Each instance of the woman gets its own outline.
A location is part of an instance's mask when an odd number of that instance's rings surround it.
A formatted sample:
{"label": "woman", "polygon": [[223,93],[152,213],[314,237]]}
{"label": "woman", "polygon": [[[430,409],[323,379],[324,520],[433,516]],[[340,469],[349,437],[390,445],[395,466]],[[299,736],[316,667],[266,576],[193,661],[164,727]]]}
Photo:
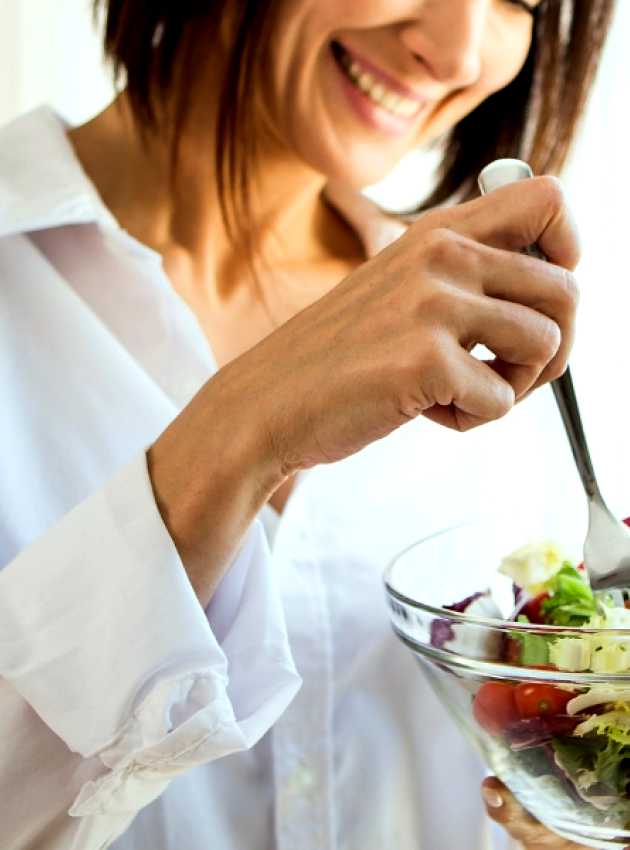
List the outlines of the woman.
{"label": "woman", "polygon": [[[561,166],[590,84],[611,12],[609,0],[577,5],[520,0],[373,0],[359,4],[334,0],[161,4],[140,0],[105,1],[107,51],[128,81],[116,103],[87,125],[69,131],[50,111],[38,111],[6,128],[0,138],[0,268],[4,410],[0,596],[0,721],[5,748],[0,769],[2,847],[56,850],[200,850],[204,848],[480,848],[492,842],[473,788],[482,768],[443,716],[411,659],[390,633],[382,603],[379,571],[397,546],[468,511],[473,501],[495,504],[515,477],[524,512],[533,510],[527,481],[541,472],[552,437],[536,438],[539,393],[500,424],[486,425],[565,368],[574,328],[577,239],[556,182],[543,179],[425,215],[374,260],[365,259],[404,230],[349,191],[382,177],[409,149],[451,132],[441,180],[429,203],[469,198],[479,166],[498,155],[525,154],[539,172]],[[520,811],[505,789],[488,780],[489,812],[528,848],[568,846]],[[547,265],[516,252],[537,240],[552,262]],[[497,354],[490,366],[468,354],[478,341]]]}

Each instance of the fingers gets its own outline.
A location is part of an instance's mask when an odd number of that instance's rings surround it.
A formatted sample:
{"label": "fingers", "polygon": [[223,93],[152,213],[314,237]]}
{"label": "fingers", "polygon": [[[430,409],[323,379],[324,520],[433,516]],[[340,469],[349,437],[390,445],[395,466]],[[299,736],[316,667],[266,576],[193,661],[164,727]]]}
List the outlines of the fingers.
{"label": "fingers", "polygon": [[[553,321],[561,333],[552,358],[544,363],[545,371],[538,374],[536,383],[527,389],[558,377],[565,371],[575,335],[575,322],[578,300],[578,289],[573,275],[565,269],[537,258],[487,246],[449,230],[438,228],[425,237],[426,270],[434,277],[451,285],[461,293],[471,292],[484,297],[496,306],[499,300],[513,305],[522,305]],[[459,313],[461,317],[466,315],[464,303]],[[527,362],[505,357],[508,362]],[[449,308],[449,318],[453,317],[453,307]],[[532,321],[526,323],[530,331]],[[541,317],[541,330],[545,323]],[[553,332],[547,327],[547,335]]]}
{"label": "fingers", "polygon": [[533,386],[538,386],[563,374],[566,368],[575,337],[575,320],[579,297],[578,287],[572,274],[559,266],[528,256],[490,249],[480,245],[480,250],[485,260],[483,282],[484,291],[495,298],[506,299],[529,307],[555,322],[560,331],[560,343],[554,356]]}
{"label": "fingers", "polygon": [[527,850],[581,850],[580,846],[564,839],[549,830],[522,808],[509,791],[495,776],[484,780],[482,787],[482,794],[486,807],[487,813],[492,820],[503,826],[514,839],[521,842]]}
{"label": "fingers", "polygon": [[453,342],[452,349],[443,354],[441,359],[442,365],[433,387],[425,378],[425,394],[434,401],[433,405],[423,411],[424,415],[437,423],[456,430],[465,431],[485,422],[500,418],[511,409],[515,401],[515,393],[509,382],[485,363],[478,360],[463,350]]}
{"label": "fingers", "polygon": [[449,210],[440,211],[443,226],[448,226],[462,234],[492,247],[514,251],[518,251],[536,243],[551,262],[567,269],[574,269],[580,258],[580,244],[575,224],[565,201],[561,184],[553,177],[538,177],[499,188],[488,195]]}
{"label": "fingers", "polygon": [[466,348],[470,348],[472,343],[482,343],[497,356],[497,360],[491,364],[493,369],[512,386],[516,399],[520,399],[535,385],[554,358],[564,342],[560,328],[556,322],[531,308],[493,298],[473,298],[473,305],[467,312],[468,338],[463,341]]}

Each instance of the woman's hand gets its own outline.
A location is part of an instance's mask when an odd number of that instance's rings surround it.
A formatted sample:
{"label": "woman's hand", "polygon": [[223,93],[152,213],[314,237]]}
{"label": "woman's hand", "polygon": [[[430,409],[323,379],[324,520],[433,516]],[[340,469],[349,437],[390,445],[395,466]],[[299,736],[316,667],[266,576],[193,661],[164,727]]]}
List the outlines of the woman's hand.
{"label": "woman's hand", "polygon": [[[243,387],[242,397],[261,401],[259,412],[284,473],[345,457],[421,414],[451,428],[465,430],[504,415],[528,390],[563,373],[573,338],[578,289],[571,273],[579,257],[578,241],[558,183],[549,177],[514,184],[467,204],[426,214],[399,240],[356,271],[330,293],[299,314],[229,368],[234,385]],[[518,254],[519,249],[538,241],[551,263]],[[480,342],[497,355],[493,364],[482,363],[469,353]]]}
{"label": "woman's hand", "polygon": [[[505,187],[470,203],[429,213],[412,225],[404,236],[249,351],[219,371],[149,450],[149,469],[158,505],[201,600],[207,602],[255,513],[283,481],[298,470],[345,458],[421,414],[451,428],[465,430],[502,416],[532,388],[563,374],[573,339],[578,291],[571,272],[579,256],[577,237],[557,180],[538,178]],[[491,364],[482,363],[469,352],[480,342],[497,356]],[[520,254],[519,250],[537,241],[550,263]]]}
{"label": "woman's hand", "polygon": [[504,827],[511,836],[522,844],[523,850],[589,850],[583,845],[579,845],[564,839],[549,830],[522,808],[508,789],[496,777],[485,779],[482,785],[482,793],[488,814],[492,820]]}

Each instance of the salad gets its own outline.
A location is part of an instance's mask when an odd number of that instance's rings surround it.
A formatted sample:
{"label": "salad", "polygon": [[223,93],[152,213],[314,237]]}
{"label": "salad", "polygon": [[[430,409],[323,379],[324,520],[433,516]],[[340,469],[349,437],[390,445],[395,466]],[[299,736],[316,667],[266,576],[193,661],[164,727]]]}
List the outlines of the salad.
{"label": "salad", "polygon": [[[539,777],[542,786],[563,791],[563,797],[592,813],[592,821],[630,829],[630,686],[603,684],[586,687],[570,684],[508,680],[484,681],[473,696],[472,709],[474,720],[488,736],[490,749],[501,753],[502,764],[513,776]],[[515,667],[606,675],[630,673],[630,594],[616,590],[592,592],[583,567],[565,559],[556,545],[547,543],[525,546],[503,559],[499,571],[513,580],[515,606],[509,621],[529,626],[542,625],[599,630],[628,629],[627,635],[599,631],[582,635],[513,630],[500,638],[500,645],[480,648],[479,657],[494,658]],[[500,616],[488,591],[445,608],[478,616]],[[452,625],[437,619],[432,626],[431,643],[440,647],[466,641],[466,625]]]}

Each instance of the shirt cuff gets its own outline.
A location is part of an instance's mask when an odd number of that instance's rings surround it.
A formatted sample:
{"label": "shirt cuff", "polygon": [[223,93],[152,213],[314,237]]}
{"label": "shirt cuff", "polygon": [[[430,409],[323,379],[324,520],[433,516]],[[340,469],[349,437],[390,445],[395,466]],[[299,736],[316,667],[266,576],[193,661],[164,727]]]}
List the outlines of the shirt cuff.
{"label": "shirt cuff", "polygon": [[281,606],[272,580],[270,555],[260,523],[254,523],[206,613],[201,607],[155,503],[144,452],[98,492],[86,500],[0,572],[0,671],[72,751],[102,760],[103,774],[83,787],[70,812],[74,815],[136,811],[156,797],[174,775],[194,766],[252,746],[269,729],[297,692],[300,682],[290,653]]}

